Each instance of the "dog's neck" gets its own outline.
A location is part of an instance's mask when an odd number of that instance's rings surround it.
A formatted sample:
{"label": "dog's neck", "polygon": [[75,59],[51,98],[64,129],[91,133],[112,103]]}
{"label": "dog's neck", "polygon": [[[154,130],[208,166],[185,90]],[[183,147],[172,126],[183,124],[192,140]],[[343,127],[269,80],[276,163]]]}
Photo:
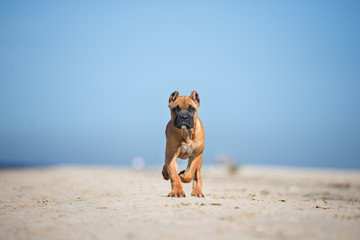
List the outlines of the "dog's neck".
{"label": "dog's neck", "polygon": [[194,133],[193,129],[181,129],[180,132],[181,130],[181,134],[185,142],[187,142],[193,139],[194,135]]}
{"label": "dog's neck", "polygon": [[186,143],[192,142],[193,138],[194,139],[195,132],[196,126],[197,128],[198,123],[199,122],[195,121],[193,127],[194,128],[188,129],[180,129],[180,134]]}

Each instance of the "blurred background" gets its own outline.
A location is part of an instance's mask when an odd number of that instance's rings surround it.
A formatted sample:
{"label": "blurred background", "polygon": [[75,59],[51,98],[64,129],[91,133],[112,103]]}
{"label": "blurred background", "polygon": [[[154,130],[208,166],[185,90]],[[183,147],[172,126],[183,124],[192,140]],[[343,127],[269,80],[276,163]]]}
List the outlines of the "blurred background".
{"label": "blurred background", "polygon": [[161,166],[164,161],[165,139],[164,129],[169,119],[168,98],[175,89],[182,95],[188,95],[195,89],[201,98],[199,114],[206,131],[205,165],[228,160],[241,164],[258,164],[334,168],[360,168],[360,3],[356,1],[117,1],[0,1],[0,166],[32,166],[58,164],[96,164],[130,166]]}

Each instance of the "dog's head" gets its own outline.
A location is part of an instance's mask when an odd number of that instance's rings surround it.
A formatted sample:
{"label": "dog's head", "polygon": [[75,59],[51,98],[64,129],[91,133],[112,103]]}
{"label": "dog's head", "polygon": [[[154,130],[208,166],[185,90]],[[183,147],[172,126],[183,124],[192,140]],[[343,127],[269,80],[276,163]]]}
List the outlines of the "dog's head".
{"label": "dog's head", "polygon": [[171,113],[171,117],[173,121],[173,124],[176,128],[181,129],[189,129],[193,128],[194,124],[194,119],[196,119],[197,115],[197,110],[200,105],[200,101],[198,93],[196,91],[192,91],[190,96],[179,96],[179,92],[175,91],[170,95],[169,100],[169,106]]}

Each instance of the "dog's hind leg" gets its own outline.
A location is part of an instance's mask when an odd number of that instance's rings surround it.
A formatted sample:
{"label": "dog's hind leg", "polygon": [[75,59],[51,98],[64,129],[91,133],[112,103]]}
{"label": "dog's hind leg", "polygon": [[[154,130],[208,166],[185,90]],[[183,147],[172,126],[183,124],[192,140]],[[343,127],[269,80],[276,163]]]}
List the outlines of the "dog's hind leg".
{"label": "dog's hind leg", "polygon": [[162,173],[163,177],[165,180],[169,180],[170,177],[168,172],[167,167],[165,164],[163,167]]}
{"label": "dog's hind leg", "polygon": [[194,178],[193,183],[193,189],[191,195],[193,196],[200,197],[204,197],[204,193],[203,195],[201,188],[202,190],[202,184],[201,169],[201,165],[200,167],[196,169]]}

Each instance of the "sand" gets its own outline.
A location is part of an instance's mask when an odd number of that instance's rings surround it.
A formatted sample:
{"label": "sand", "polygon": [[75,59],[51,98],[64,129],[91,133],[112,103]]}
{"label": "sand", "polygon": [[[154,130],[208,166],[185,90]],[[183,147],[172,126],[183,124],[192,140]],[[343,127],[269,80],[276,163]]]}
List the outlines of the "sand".
{"label": "sand", "polygon": [[161,169],[137,171],[127,169],[100,167],[64,167],[38,169],[0,170],[0,240],[15,239],[190,239],[355,239],[360,239],[360,171],[344,171],[257,167],[244,167],[234,175],[222,168],[203,168],[203,190],[205,198],[191,197],[191,184],[184,184],[184,190],[188,197],[179,199],[166,197],[170,189],[170,183],[162,179]]}

